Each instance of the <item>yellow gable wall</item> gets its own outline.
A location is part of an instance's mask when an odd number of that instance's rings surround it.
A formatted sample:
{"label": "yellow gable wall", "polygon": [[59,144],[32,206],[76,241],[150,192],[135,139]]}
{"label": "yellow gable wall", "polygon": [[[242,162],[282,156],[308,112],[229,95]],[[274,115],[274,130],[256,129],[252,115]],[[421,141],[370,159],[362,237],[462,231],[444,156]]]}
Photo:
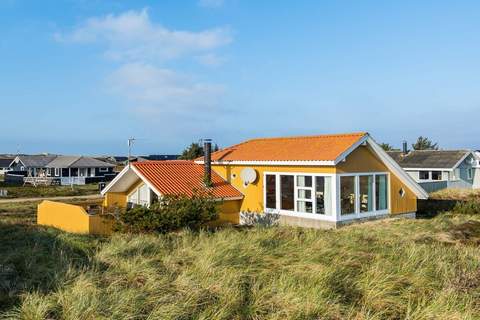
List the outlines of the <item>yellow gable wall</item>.
{"label": "yellow gable wall", "polygon": [[[417,197],[410,189],[401,182],[399,178],[388,169],[368,147],[362,146],[358,148],[347,157],[345,162],[343,162],[337,165],[337,173],[368,172],[390,172],[390,190],[391,212],[393,214],[415,212],[417,208]],[[400,197],[400,189],[402,188],[406,191],[404,197]]]}
{"label": "yellow gable wall", "polygon": [[144,184],[142,180],[141,179],[137,179],[137,181],[133,184],[132,185],[127,192],[108,192],[105,194],[104,201],[103,203],[104,207],[115,207],[126,208],[127,204],[127,198],[128,196],[131,192]]}
{"label": "yellow gable wall", "polygon": [[[212,165],[213,170],[243,193],[245,196],[241,206],[241,211],[263,212],[264,205],[263,204],[263,180],[265,172],[290,172],[294,173],[298,172],[307,173],[328,173],[332,174],[337,173],[372,172],[389,172],[385,166],[368,148],[363,146],[358,148],[347,157],[346,161],[341,163],[335,167],[331,166],[316,167],[304,166],[268,166],[224,165]],[[416,212],[416,207],[417,199],[414,193],[405,186],[395,175],[390,172],[390,188],[391,213],[395,214],[402,213]],[[256,182],[245,187],[240,176],[241,171],[247,167],[254,168],[258,174]],[[399,191],[402,186],[406,193],[404,197],[400,197]]]}

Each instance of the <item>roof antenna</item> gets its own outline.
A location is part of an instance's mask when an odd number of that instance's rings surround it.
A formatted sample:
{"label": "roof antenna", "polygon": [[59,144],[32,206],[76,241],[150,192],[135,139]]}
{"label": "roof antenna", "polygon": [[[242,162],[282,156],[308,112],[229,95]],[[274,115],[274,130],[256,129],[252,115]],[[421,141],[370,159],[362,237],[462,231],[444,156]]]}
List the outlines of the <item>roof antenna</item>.
{"label": "roof antenna", "polygon": [[136,138],[132,137],[128,139],[128,156],[127,163],[128,167],[130,167],[131,159],[131,150],[135,141],[136,141]]}

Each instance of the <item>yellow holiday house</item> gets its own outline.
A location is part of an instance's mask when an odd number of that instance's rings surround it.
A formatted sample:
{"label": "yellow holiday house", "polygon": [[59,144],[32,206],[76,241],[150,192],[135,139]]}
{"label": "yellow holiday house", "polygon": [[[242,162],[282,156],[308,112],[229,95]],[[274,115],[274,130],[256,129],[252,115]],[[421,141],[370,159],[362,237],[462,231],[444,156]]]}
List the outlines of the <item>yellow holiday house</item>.
{"label": "yellow holiday house", "polygon": [[[106,206],[148,205],[158,197],[168,194],[192,194],[193,190],[205,189],[222,203],[220,207],[220,219],[240,224],[265,218],[285,224],[309,227],[334,227],[354,221],[392,216],[414,217],[417,206],[417,199],[426,199],[428,195],[367,133],[270,138],[252,139],[210,154],[210,144],[206,143],[206,157],[192,161],[168,161],[135,163],[123,170],[103,191]],[[206,188],[205,179],[212,182]]]}

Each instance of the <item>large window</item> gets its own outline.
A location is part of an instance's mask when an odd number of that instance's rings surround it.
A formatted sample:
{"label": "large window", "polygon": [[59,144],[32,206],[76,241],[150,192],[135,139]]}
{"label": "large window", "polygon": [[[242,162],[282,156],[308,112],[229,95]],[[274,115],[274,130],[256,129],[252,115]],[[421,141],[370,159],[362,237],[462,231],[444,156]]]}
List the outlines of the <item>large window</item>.
{"label": "large window", "polygon": [[434,180],[442,180],[442,172],[440,171],[432,171],[431,174],[431,179]]}
{"label": "large window", "polygon": [[376,210],[386,210],[388,207],[388,182],[387,175],[377,175],[375,176],[376,202]]}
{"label": "large window", "polygon": [[266,208],[271,209],[275,209],[276,207],[276,176],[274,175],[266,175]]}
{"label": "large window", "polygon": [[429,171],[419,171],[419,179],[422,180],[429,180]]}
{"label": "large window", "polygon": [[277,174],[271,173],[265,175],[265,209],[274,210],[292,211],[300,213],[312,214],[331,215],[333,212],[332,176],[322,176],[290,174]]}
{"label": "large window", "polygon": [[372,175],[364,175],[366,176],[361,176],[359,177],[360,189],[359,193],[360,201],[360,212],[369,212],[374,211],[373,203],[374,195],[373,196],[374,176]]}
{"label": "large window", "polygon": [[315,191],[316,213],[319,214],[332,214],[332,189],[331,185],[332,177],[326,177],[316,176],[315,179]]}
{"label": "large window", "polygon": [[294,209],[294,176],[290,175],[281,175],[280,178],[280,190],[281,208],[282,210],[286,210],[293,211]]}
{"label": "large window", "polygon": [[302,212],[309,213],[313,213],[313,187],[312,176],[297,176],[297,211]]}
{"label": "large window", "polygon": [[341,176],[340,179],[340,191],[341,213],[343,215],[355,213],[355,176]]}
{"label": "large window", "polygon": [[128,195],[127,201],[130,205],[130,206],[134,205],[149,206],[150,202],[150,190],[148,186],[144,184],[143,184],[137,188]]}

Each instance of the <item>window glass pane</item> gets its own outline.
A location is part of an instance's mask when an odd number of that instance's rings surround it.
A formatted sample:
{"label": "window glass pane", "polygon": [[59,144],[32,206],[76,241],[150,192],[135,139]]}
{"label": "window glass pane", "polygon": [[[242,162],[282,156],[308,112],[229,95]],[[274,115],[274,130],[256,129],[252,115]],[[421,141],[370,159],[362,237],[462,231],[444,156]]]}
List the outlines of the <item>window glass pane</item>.
{"label": "window glass pane", "polygon": [[332,212],[332,196],[331,181],[332,181],[331,177],[316,177],[315,189],[316,205],[316,214],[325,214],[330,215]]}
{"label": "window glass pane", "polygon": [[442,178],[442,172],[440,171],[432,171],[431,176],[432,174],[432,180],[441,180]]}
{"label": "window glass pane", "polygon": [[312,213],[313,211],[313,203],[310,201],[297,201],[297,209],[299,212]]}
{"label": "window glass pane", "polygon": [[342,215],[348,214],[355,213],[355,176],[341,176],[340,179],[340,190],[341,212]]}
{"label": "window glass pane", "polygon": [[429,178],[429,171],[419,171],[419,179],[422,180],[428,180]]}
{"label": "window glass pane", "polygon": [[284,210],[289,210],[293,211],[294,209],[294,176],[286,175],[282,175],[281,177],[280,175],[281,191],[281,209]]}
{"label": "window glass pane", "polygon": [[270,209],[276,209],[276,176],[274,175],[266,175],[266,207]]}
{"label": "window glass pane", "polygon": [[311,199],[312,197],[312,191],[310,190],[303,189],[299,189],[298,192],[298,198],[303,199]]}
{"label": "window glass pane", "polygon": [[374,176],[371,175],[367,176],[361,176],[359,177],[360,189],[359,193],[360,199],[360,212],[368,212],[373,211],[373,177]]}
{"label": "window glass pane", "polygon": [[388,207],[388,186],[387,175],[376,175],[375,179],[376,187],[376,209],[379,210],[386,210]]}
{"label": "window glass pane", "polygon": [[297,187],[312,187],[312,177],[310,176],[297,176]]}

